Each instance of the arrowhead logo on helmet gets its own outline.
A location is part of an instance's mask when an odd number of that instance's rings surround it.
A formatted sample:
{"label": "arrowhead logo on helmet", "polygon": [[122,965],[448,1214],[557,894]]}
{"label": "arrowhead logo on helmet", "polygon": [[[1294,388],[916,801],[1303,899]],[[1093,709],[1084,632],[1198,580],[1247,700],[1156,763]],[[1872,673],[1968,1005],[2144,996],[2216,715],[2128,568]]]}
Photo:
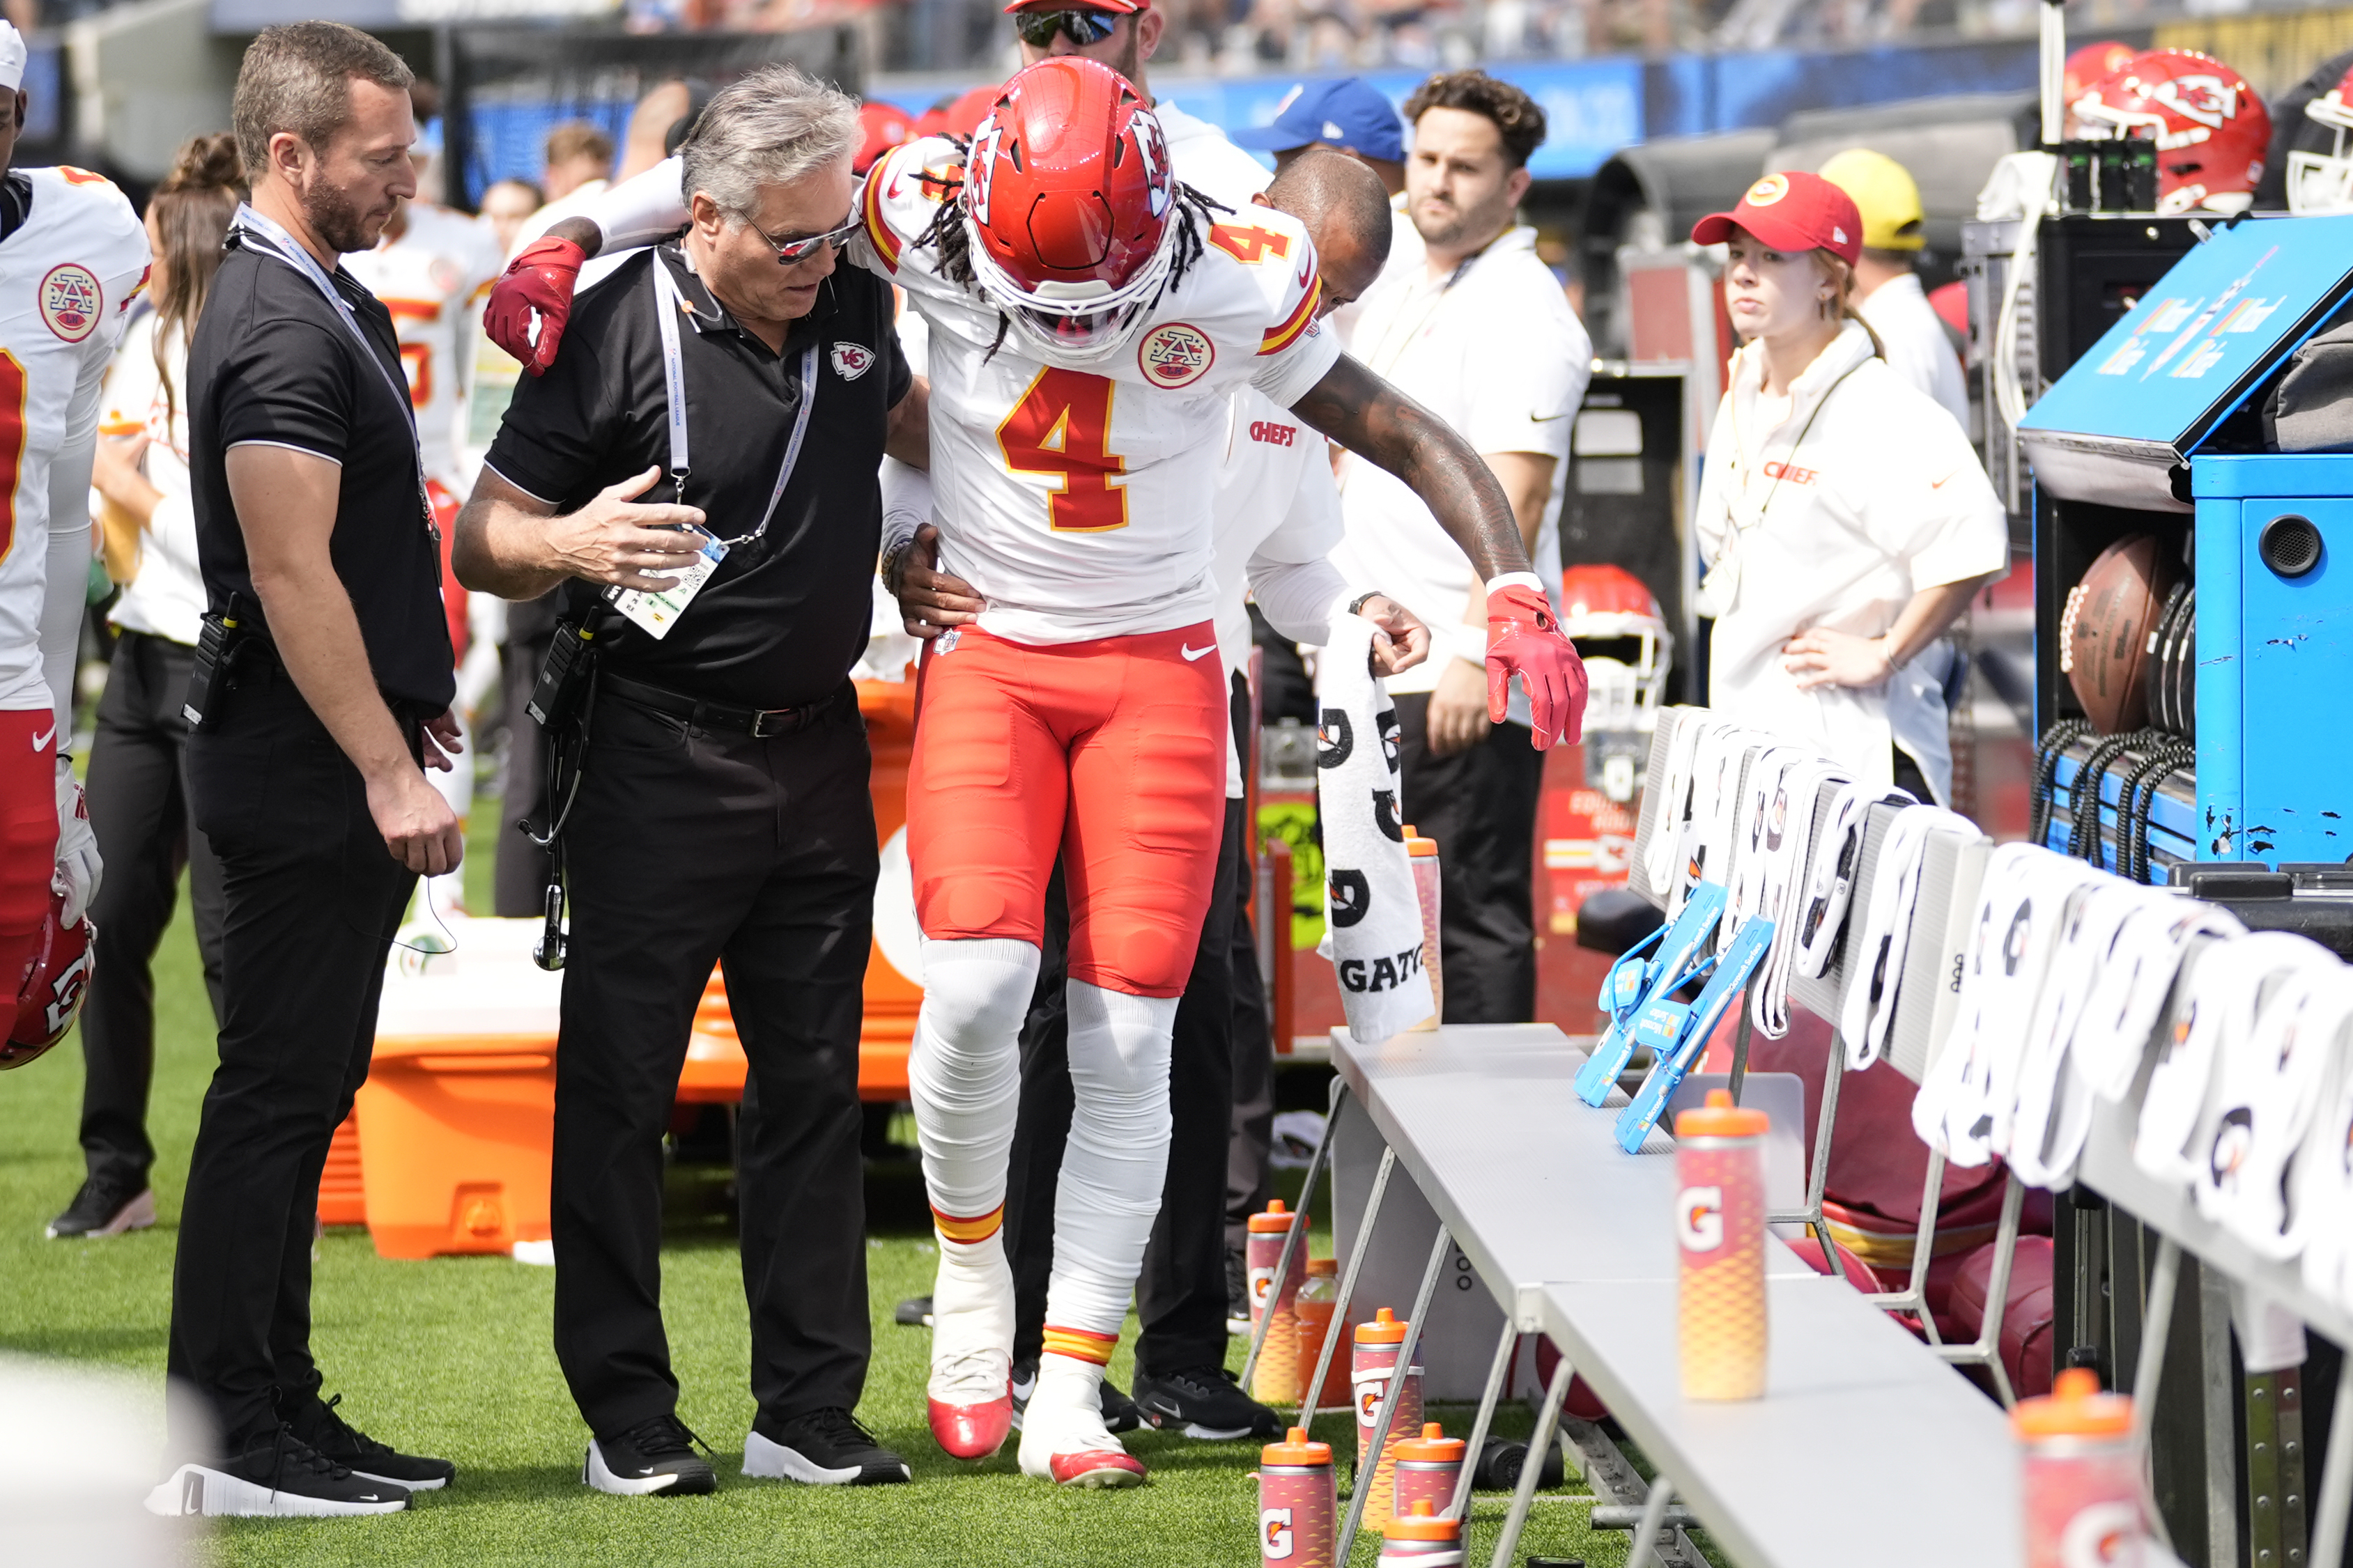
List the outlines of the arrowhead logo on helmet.
{"label": "arrowhead logo on helmet", "polygon": [[91,971],[94,928],[86,916],[69,927],[61,922],[65,894],[53,886],[47,913],[26,967],[19,977],[13,1024],[5,1040],[0,1040],[0,1069],[20,1067],[45,1053],[66,1037],[78,1016]]}

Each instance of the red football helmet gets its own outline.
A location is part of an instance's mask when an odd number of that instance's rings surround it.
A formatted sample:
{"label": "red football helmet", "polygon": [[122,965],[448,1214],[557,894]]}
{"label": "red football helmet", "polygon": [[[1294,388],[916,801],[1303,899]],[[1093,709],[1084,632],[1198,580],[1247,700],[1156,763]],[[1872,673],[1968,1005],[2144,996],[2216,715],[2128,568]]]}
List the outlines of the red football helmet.
{"label": "red football helmet", "polygon": [[2272,131],[2268,109],[2242,77],[2224,63],[2195,50],[2155,49],[2142,54],[2084,94],[2070,109],[2088,137],[2097,139],[2147,134],[2157,141],[2159,180],[2158,211],[2169,215],[2200,209],[2235,213],[2252,205],[2253,190],[2263,173]]}
{"label": "red football helmet", "polygon": [[1117,351],[1141,322],[1171,269],[1176,236],[1170,219],[1176,187],[1159,123],[1133,85],[1109,68],[1081,56],[1043,59],[1011,77],[975,134],[963,192],[974,269],[983,289],[1034,346],[1060,361],[1099,359]]}
{"label": "red football helmet", "polygon": [[[2298,128],[2296,140],[2306,144],[2287,152],[2286,196],[2290,212],[2306,215],[2333,214],[2353,210],[2353,70],[2349,70],[2333,88],[2309,100],[2303,111],[2312,125]],[[2329,150],[2321,152],[2315,143],[2325,138]]]}
{"label": "red football helmet", "polygon": [[94,928],[86,917],[69,927],[61,922],[64,892],[53,889],[49,908],[17,988],[12,1030],[5,1041],[0,1041],[0,1069],[20,1067],[43,1054],[63,1038],[77,1019],[91,971]]}
{"label": "red football helmet", "polygon": [[1562,627],[1582,655],[1590,685],[1585,731],[1650,731],[1662,701],[1673,641],[1654,596],[1637,577],[1615,565],[1584,564],[1564,569],[1560,593]]}
{"label": "red football helmet", "polygon": [[900,108],[890,103],[870,100],[860,105],[860,116],[862,136],[861,143],[853,158],[853,173],[861,176],[882,154],[912,139],[915,121]]}
{"label": "red football helmet", "polygon": [[2137,58],[2138,51],[2120,41],[2107,40],[2084,45],[2068,54],[2063,66],[2063,103],[2071,104]]}

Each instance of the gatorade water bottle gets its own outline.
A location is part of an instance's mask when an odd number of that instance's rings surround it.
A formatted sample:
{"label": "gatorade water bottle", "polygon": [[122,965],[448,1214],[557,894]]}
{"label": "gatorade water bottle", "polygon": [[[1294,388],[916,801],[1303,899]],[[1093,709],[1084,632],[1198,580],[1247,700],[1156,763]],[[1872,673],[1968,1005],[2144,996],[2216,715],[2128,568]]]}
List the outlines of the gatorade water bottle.
{"label": "gatorade water bottle", "polygon": [[[1293,1307],[1296,1321],[1295,1382],[1288,1399],[1304,1408],[1308,1398],[1307,1382],[1311,1378],[1325,1339],[1331,1331],[1337,1294],[1337,1262],[1333,1258],[1309,1259],[1305,1270],[1306,1277],[1295,1295]],[[1316,1411],[1346,1408],[1353,1404],[1352,1361],[1345,1340],[1335,1349],[1322,1393],[1314,1405]]]}
{"label": "gatorade water bottle", "polygon": [[1410,1027],[1419,1030],[1437,1029],[1443,1016],[1442,973],[1440,934],[1440,885],[1439,847],[1435,840],[1419,836],[1409,824],[1404,830],[1419,906],[1423,942],[1423,961],[1430,981],[1434,1007],[1432,1016]]}
{"label": "gatorade water bottle", "polygon": [[1762,1111],[1736,1107],[1725,1090],[1710,1090],[1704,1107],[1684,1111],[1675,1121],[1678,1191],[1674,1218],[1680,1257],[1679,1321],[1683,1393],[1691,1399],[1739,1400],[1759,1397],[1765,1389],[1767,1331],[1764,1278],[1766,1212],[1760,1146],[1769,1122]]}
{"label": "gatorade water bottle", "polygon": [[2139,1484],[2140,1462],[2132,1437],[2132,1399],[2100,1391],[2097,1373],[2079,1366],[2058,1373],[2052,1394],[2021,1400],[2012,1412],[2012,1424],[2023,1447],[2023,1500],[2028,1568],[2071,1568],[2074,1564],[2139,1562],[2145,1528]]}
{"label": "gatorade water bottle", "polygon": [[1336,1495],[1332,1447],[1326,1443],[1307,1441],[1303,1428],[1293,1426],[1283,1442],[1268,1445],[1261,1450],[1260,1540],[1263,1568],[1334,1568],[1336,1540]]}
{"label": "gatorade water bottle", "polygon": [[[1396,1318],[1390,1309],[1380,1308],[1373,1321],[1357,1325],[1354,1336],[1353,1380],[1358,1436],[1357,1485],[1370,1487],[1365,1518],[1380,1519],[1394,1514],[1393,1496],[1397,1446],[1422,1426],[1419,1367],[1401,1367],[1398,1362],[1409,1324]],[[1393,1379],[1400,1383],[1398,1395],[1386,1433],[1375,1433],[1380,1405]]]}
{"label": "gatorade water bottle", "polygon": [[1443,1517],[1426,1500],[1416,1501],[1410,1513],[1390,1518],[1385,1525],[1383,1544],[1377,1562],[1393,1568],[1456,1568],[1464,1563],[1460,1521]]}
{"label": "gatorade water bottle", "polygon": [[1393,1449],[1397,1460],[1394,1485],[1394,1512],[1400,1517],[1411,1515],[1416,1502],[1428,1502],[1433,1513],[1446,1514],[1451,1508],[1466,1452],[1465,1441],[1446,1437],[1439,1422],[1423,1424],[1419,1436],[1397,1442]]}
{"label": "gatorade water bottle", "polygon": [[1288,1275],[1278,1287],[1274,1276],[1293,1216],[1281,1199],[1274,1199],[1266,1210],[1248,1218],[1247,1264],[1252,1331],[1255,1334],[1270,1312],[1273,1316],[1252,1374],[1251,1396],[1265,1404],[1289,1403],[1296,1396],[1302,1374],[1296,1364],[1298,1337],[1293,1305],[1300,1283],[1304,1246],[1298,1249]]}

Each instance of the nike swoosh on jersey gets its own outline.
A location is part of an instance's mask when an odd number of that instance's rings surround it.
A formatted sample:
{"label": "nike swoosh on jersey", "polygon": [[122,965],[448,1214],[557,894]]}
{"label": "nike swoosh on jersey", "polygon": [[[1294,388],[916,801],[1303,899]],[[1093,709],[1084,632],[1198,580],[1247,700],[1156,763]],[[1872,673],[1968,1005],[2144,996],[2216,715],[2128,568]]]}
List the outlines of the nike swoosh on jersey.
{"label": "nike swoosh on jersey", "polygon": [[1189,647],[1180,647],[1180,654],[1187,661],[1194,661],[1216,650],[1217,645],[1213,644],[1199,649],[1195,649]]}

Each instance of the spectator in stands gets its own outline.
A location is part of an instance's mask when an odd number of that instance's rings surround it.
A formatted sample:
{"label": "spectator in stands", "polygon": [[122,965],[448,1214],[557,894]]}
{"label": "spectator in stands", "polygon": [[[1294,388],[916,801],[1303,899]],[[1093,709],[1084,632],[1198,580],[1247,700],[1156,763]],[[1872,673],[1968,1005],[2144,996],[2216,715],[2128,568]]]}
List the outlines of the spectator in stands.
{"label": "spectator in stands", "polygon": [[1404,149],[1401,121],[1385,95],[1354,77],[1335,81],[1296,85],[1283,97],[1270,125],[1237,132],[1230,137],[1238,146],[1271,153],[1279,173],[1310,148],[1324,147],[1346,153],[1373,169],[1392,198],[1404,191]]}
{"label": "spectator in stands", "polygon": [[543,194],[535,186],[521,179],[506,179],[496,182],[482,194],[479,216],[491,227],[501,255],[510,254],[514,247],[515,237],[530,216],[544,204]]}
{"label": "spectator in stands", "polygon": [[[1546,138],[1545,113],[1522,89],[1473,69],[1430,76],[1405,105],[1415,136],[1406,168],[1407,212],[1422,250],[1419,266],[1391,266],[1364,300],[1351,341],[1357,358],[1460,430],[1481,453],[1510,498],[1535,569],[1556,601],[1561,563],[1557,531],[1570,426],[1589,374],[1590,342],[1515,212],[1532,180],[1525,164]],[[1534,1017],[1535,974],[1532,910],[1532,844],[1544,757],[1529,745],[1527,700],[1515,689],[1506,723],[1490,724],[1485,672],[1486,585],[1411,489],[1351,454],[1340,467],[1347,538],[1334,557],[1352,581],[1380,582],[1433,630],[1431,659],[1390,681],[1401,726],[1404,816],[1440,846],[1446,1023],[1515,1022]]]}
{"label": "spectator in stands", "polygon": [[585,121],[574,121],[559,124],[549,132],[544,146],[544,171],[541,185],[549,203],[560,202],[593,184],[600,192],[613,173],[614,147],[611,137],[600,129]]}
{"label": "spectator in stands", "polygon": [[112,1236],[155,1222],[149,1173],[156,1156],[145,1125],[154,1057],[153,958],[174,910],[182,867],[187,867],[198,949],[216,1022],[222,1016],[221,937],[224,900],[219,863],[192,819],[186,786],[186,721],[181,714],[206,601],[198,566],[188,467],[187,345],[223,256],[222,242],[245,186],[234,137],[224,132],[187,142],[149,204],[145,223],[154,259],[146,310],[128,326],[106,377],[94,469],[110,574],[125,585],[109,617],[119,632],[88,764],[88,806],[107,874],[92,904],[94,971],[80,1022],[86,1076],[79,1133],[88,1174],[71,1205],[47,1225],[50,1237]]}
{"label": "spectator in stands", "polygon": [[1839,153],[1821,166],[1821,176],[1848,194],[1861,215],[1862,248],[1854,268],[1854,308],[1878,338],[1887,363],[1904,380],[1932,398],[1968,429],[1969,407],[1961,363],[1947,331],[1928,302],[1914,267],[1925,245],[1923,208],[1915,181],[1904,166],[1886,155],[1864,148]]}

